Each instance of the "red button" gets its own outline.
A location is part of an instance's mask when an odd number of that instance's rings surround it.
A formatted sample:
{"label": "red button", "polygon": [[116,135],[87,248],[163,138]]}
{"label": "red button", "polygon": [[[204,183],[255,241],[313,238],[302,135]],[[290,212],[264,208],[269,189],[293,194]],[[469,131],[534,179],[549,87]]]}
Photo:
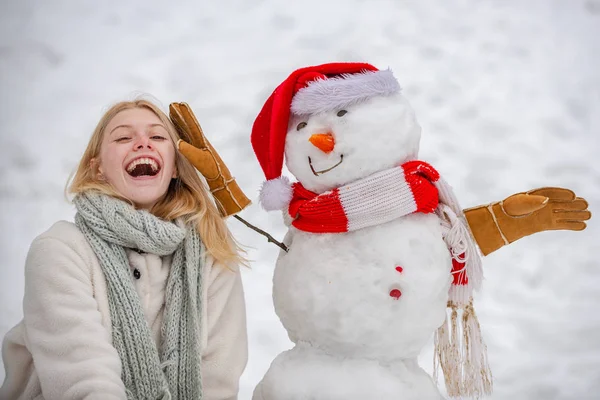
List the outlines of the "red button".
{"label": "red button", "polygon": [[403,268],[400,266],[396,266],[395,270],[396,269],[399,273],[402,273],[403,272]]}
{"label": "red button", "polygon": [[398,289],[394,289],[390,291],[389,295],[395,299],[398,300],[400,298],[402,294],[400,290]]}

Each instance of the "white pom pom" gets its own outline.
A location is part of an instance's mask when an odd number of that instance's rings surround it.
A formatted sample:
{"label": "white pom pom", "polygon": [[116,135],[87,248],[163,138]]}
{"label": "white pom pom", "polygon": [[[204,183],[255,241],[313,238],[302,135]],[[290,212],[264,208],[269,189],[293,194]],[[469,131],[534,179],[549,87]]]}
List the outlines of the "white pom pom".
{"label": "white pom pom", "polygon": [[291,184],[288,178],[284,176],[282,176],[275,179],[269,180],[264,183],[261,188],[259,198],[260,203],[264,209],[268,211],[277,210],[281,210],[288,206],[292,197],[292,189]]}

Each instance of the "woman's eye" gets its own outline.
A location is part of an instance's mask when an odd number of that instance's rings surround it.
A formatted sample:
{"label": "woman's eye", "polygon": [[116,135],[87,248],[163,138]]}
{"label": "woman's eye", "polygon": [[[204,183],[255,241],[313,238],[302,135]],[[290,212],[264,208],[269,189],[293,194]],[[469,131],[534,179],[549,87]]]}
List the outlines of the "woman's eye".
{"label": "woman's eye", "polygon": [[158,140],[166,140],[166,137],[159,135],[155,135],[151,137],[151,139]]}
{"label": "woman's eye", "polygon": [[119,142],[123,142],[130,139],[128,138],[130,137],[122,137],[118,138],[114,141]]}
{"label": "woman's eye", "polygon": [[302,122],[297,125],[297,131],[298,131],[306,127],[307,125],[307,123],[306,122]]}
{"label": "woman's eye", "polygon": [[345,116],[343,115],[347,114],[347,111],[345,110],[341,110],[337,112],[337,116],[340,117]]}

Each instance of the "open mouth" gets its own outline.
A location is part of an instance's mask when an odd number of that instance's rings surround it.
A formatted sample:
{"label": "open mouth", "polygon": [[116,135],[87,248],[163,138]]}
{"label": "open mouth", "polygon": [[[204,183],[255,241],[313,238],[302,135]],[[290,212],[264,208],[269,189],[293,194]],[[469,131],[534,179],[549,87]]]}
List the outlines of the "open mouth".
{"label": "open mouth", "polygon": [[157,175],[160,170],[160,166],[158,162],[152,158],[146,157],[141,157],[134,160],[127,165],[126,170],[129,175],[135,178],[145,176],[149,176],[151,177]]}
{"label": "open mouth", "polygon": [[340,155],[340,160],[338,163],[327,169],[322,170],[318,171],[315,171],[314,166],[313,168],[310,156],[308,158],[309,163],[311,170],[315,176],[319,176],[319,175],[323,174],[332,170],[338,166],[343,162],[343,154]]}

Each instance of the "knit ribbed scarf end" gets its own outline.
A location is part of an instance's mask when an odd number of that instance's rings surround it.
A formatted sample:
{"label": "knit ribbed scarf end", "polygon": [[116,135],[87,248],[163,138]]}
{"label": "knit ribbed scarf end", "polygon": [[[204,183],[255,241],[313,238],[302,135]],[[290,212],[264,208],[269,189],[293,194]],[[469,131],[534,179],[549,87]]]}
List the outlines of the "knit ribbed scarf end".
{"label": "knit ribbed scarf end", "polygon": [[[201,265],[200,259],[202,244],[196,230],[161,219],[144,210],[137,210],[123,201],[99,193],[89,192],[77,195],[73,201],[78,211],[74,220],[96,255],[105,277],[112,328],[112,342],[121,360],[122,380],[125,386],[128,399],[168,400],[201,399],[202,393],[200,370],[201,353],[200,344],[200,317],[202,308]],[[144,252],[161,256],[173,255],[165,292],[165,308],[161,333],[162,341],[161,352],[157,349],[131,276],[126,248],[140,249]]]}

